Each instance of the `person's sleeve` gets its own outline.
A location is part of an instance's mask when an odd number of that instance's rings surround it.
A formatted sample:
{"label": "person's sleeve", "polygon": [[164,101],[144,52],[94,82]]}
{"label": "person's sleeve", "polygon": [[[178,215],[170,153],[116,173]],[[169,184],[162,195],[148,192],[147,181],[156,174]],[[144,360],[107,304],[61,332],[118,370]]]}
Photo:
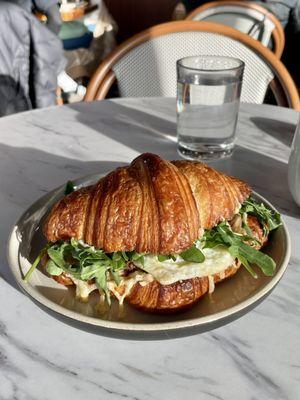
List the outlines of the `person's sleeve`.
{"label": "person's sleeve", "polygon": [[43,13],[47,13],[52,7],[56,5],[58,8],[58,1],[56,0],[33,0],[32,2],[35,8],[39,11]]}
{"label": "person's sleeve", "polygon": [[292,22],[293,29],[295,33],[299,33],[300,31],[300,3],[298,0],[297,3],[293,10],[291,14],[291,20],[292,18],[291,24]]}

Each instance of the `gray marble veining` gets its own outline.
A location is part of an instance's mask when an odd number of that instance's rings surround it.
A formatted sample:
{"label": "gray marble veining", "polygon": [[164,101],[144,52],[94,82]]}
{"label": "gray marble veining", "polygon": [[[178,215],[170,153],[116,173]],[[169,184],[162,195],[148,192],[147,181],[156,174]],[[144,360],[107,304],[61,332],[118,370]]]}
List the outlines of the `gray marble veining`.
{"label": "gray marble veining", "polygon": [[175,100],[143,99],[126,99],[52,108],[14,115],[0,120],[0,203],[1,207],[0,244],[0,375],[0,400],[47,400],[67,398],[78,399],[121,399],[136,400],[185,399],[256,400],[283,399],[294,400],[299,399],[300,379],[300,268],[300,251],[298,243],[300,237],[299,210],[289,193],[287,183],[287,162],[298,114],[291,110],[268,106],[242,105],[239,119],[237,148],[232,158],[214,163],[216,167],[246,180],[283,212],[292,237],[292,259],[286,274],[271,296],[252,312],[231,324],[211,332],[192,337],[160,342],[146,342],[124,341],[95,336],[63,324],[41,310],[18,289],[8,269],[5,253],[5,245],[10,228],[22,212],[41,195],[70,179],[96,172],[108,171],[123,163],[127,163],[141,152],[152,151],[170,159],[177,158],[175,138]]}

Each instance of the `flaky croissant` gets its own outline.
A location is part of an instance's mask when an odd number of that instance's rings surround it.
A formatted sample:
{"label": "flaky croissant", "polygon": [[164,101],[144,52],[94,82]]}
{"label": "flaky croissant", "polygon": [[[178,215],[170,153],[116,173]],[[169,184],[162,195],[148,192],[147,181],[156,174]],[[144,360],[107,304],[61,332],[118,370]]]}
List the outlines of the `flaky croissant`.
{"label": "flaky croissant", "polygon": [[[183,161],[165,161],[156,155],[145,153],[136,158],[129,166],[116,169],[92,186],[80,189],[63,198],[52,209],[44,226],[44,234],[50,242],[75,238],[110,253],[121,251],[135,251],[139,253],[148,253],[165,255],[180,253],[188,248],[201,236],[204,229],[210,229],[223,220],[229,220],[236,214],[244,200],[249,196],[251,190],[244,182],[219,172],[199,162]],[[208,277],[202,277],[183,280],[164,286],[155,280],[145,285],[136,283],[126,298],[129,303],[144,310],[158,312],[169,312],[187,307],[195,303],[202,296],[209,291],[210,286],[234,274],[240,265],[237,261],[221,273]],[[70,277],[63,274],[54,278],[60,283],[68,285],[73,283]],[[260,229],[259,224],[254,221],[253,232]]]}
{"label": "flaky croissant", "polygon": [[179,253],[190,247],[201,234],[203,229],[210,229],[222,220],[230,220],[250,193],[250,189],[246,183],[221,173],[199,162],[183,161],[168,162],[156,155],[145,153],[136,158],[129,166],[118,168],[92,186],[78,190],[65,197],[55,205],[47,219],[44,228],[45,235],[49,241],[67,240],[73,237],[110,253],[118,251],[135,251],[142,253],[164,254]]}
{"label": "flaky croissant", "polygon": [[240,266],[240,262],[236,261],[234,264],[221,273],[214,274],[210,277],[197,277],[178,281],[172,284],[166,285],[162,285],[156,280],[142,287],[139,283],[135,284],[126,299],[132,306],[147,312],[166,313],[177,312],[192,306],[194,304],[203,296],[211,290],[212,292],[215,284],[228,278],[235,274]]}

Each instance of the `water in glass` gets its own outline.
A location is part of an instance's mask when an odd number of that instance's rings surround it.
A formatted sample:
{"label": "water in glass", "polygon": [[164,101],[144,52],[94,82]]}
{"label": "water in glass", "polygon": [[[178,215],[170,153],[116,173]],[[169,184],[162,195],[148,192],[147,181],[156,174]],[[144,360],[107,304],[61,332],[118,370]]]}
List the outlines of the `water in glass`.
{"label": "water in glass", "polygon": [[194,74],[181,74],[178,78],[177,85],[177,121],[178,149],[180,154],[189,159],[202,159],[217,158],[227,156],[231,154],[234,146],[235,138],[235,132],[239,107],[241,84],[241,80],[231,75],[227,76],[218,72],[215,76],[201,76],[196,79]]}

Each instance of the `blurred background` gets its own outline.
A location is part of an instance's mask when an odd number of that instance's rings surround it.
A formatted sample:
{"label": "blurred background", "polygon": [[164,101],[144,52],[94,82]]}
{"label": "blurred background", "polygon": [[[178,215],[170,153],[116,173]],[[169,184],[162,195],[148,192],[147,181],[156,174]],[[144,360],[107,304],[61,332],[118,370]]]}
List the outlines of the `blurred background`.
{"label": "blurred background", "polygon": [[[116,47],[135,34],[160,23],[187,19],[195,10],[209,2],[200,0],[108,0],[66,1],[44,0],[13,0],[0,2],[0,116],[31,109],[83,101],[90,81],[97,68]],[[297,90],[300,86],[298,50],[300,27],[300,1],[293,0],[275,1],[277,0],[251,1],[263,7],[276,17],[284,30],[285,44],[281,58],[295,82]],[[231,25],[235,28],[240,29],[241,19],[237,24],[225,16],[207,15],[202,16],[198,13],[193,19],[202,19]],[[259,40],[259,30],[262,24],[253,20],[246,33]],[[120,96],[116,83],[110,89],[108,97]],[[266,102],[273,102],[272,96],[266,95]],[[272,47],[271,39],[267,46]],[[256,30],[256,38],[252,33]]]}

